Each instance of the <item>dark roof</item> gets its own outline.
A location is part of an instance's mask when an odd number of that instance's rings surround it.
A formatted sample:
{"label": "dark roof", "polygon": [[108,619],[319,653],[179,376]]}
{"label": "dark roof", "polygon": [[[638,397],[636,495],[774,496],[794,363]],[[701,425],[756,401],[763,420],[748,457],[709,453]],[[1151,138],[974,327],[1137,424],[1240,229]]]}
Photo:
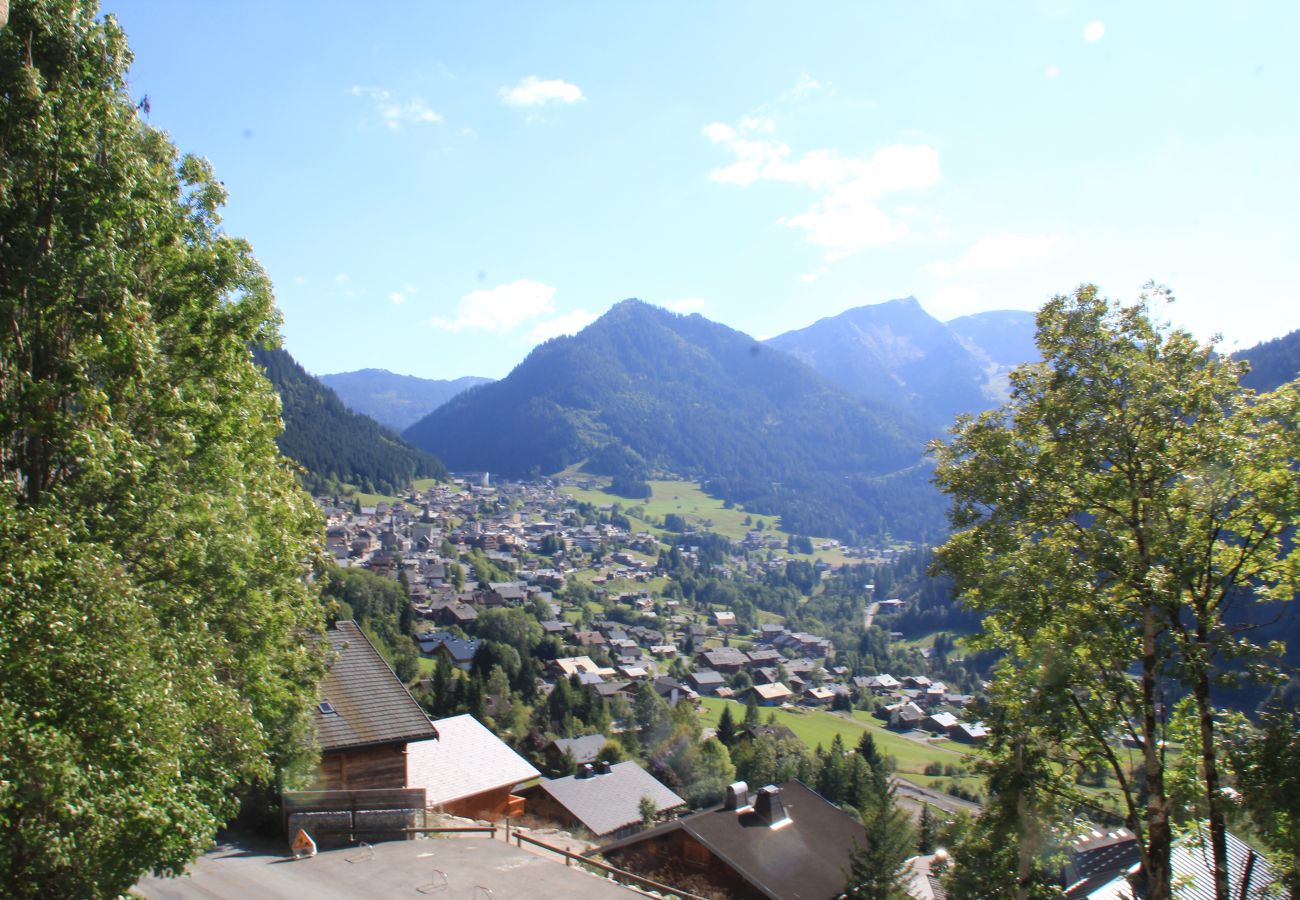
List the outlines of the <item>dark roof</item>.
{"label": "dark roof", "polygon": [[316,710],[317,739],[325,752],[355,749],[390,743],[415,741],[438,737],[427,716],[355,622],[339,621],[327,633],[333,659],[320,685],[322,708],[327,704],[333,711]]}
{"label": "dark roof", "polygon": [[866,832],[861,824],[797,780],[780,785],[780,795],[789,823],[773,828],[749,808],[739,812],[718,807],[697,813],[603,847],[601,852],[608,857],[612,852],[681,828],[730,867],[762,895],[777,900],[828,900],[843,893],[852,850],[866,844]]}
{"label": "dark roof", "polygon": [[574,758],[578,764],[594,762],[607,741],[606,737],[602,734],[597,734],[569,739],[558,739],[553,742],[558,751],[562,754],[567,750]]}
{"label": "dark roof", "polygon": [[628,761],[612,765],[608,773],[584,777],[572,776],[551,780],[543,779],[538,785],[596,836],[605,835],[641,821],[639,806],[641,798],[647,796],[654,800],[658,813],[685,805],[685,801],[634,762]]}

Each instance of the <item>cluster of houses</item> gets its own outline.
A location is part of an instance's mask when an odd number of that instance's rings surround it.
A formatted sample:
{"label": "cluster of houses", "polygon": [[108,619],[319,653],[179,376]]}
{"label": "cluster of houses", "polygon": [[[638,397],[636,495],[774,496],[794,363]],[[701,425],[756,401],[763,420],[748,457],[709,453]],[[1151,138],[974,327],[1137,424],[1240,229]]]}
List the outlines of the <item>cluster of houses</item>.
{"label": "cluster of houses", "polygon": [[[627,582],[647,581],[656,539],[607,524],[569,524],[572,501],[546,485],[478,485],[438,486],[404,502],[357,510],[325,504],[328,548],[341,565],[360,566],[403,581],[422,624],[415,637],[422,654],[468,669],[481,642],[465,634],[485,608],[546,606],[541,628],[569,650],[547,664],[542,691],[567,678],[608,699],[634,700],[640,691],[655,690],[672,706],[710,695],[774,706],[870,705],[892,728],[977,744],[988,734],[970,714],[975,699],[923,674],[856,675],[836,664],[830,639],[768,623],[743,638],[729,609],[693,610],[644,589],[626,590]],[[843,890],[848,854],[866,838],[861,824],[797,781],[754,790],[738,782],[718,807],[686,814],[686,801],[634,762],[602,762],[604,734],[549,741],[539,748],[551,772],[572,766],[573,773],[551,779],[468,714],[431,721],[355,623],[339,622],[329,633],[331,665],[321,685],[316,725],[322,756],[311,791],[285,794],[289,832],[302,827],[325,845],[399,834],[433,809],[474,819],[534,817],[589,832],[607,862],[645,875],[701,885],[726,897],[835,897]],[[1099,897],[1133,866],[1132,835],[1098,835],[1070,849],[1069,897]],[[596,570],[583,577],[599,587],[620,580],[626,592],[606,596],[639,624],[582,616],[583,625],[565,618],[555,598],[580,566]],[[918,900],[942,896],[941,876],[948,861],[940,854],[910,860],[908,894]],[[471,548],[514,569],[515,580],[475,585],[458,563]],[[1244,870],[1265,869],[1235,843]]]}

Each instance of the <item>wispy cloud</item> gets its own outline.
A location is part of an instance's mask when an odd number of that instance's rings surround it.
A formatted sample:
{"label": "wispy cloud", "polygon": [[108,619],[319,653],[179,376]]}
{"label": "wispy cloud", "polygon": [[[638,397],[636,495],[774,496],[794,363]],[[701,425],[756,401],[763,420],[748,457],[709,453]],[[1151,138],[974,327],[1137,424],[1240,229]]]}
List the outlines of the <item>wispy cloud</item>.
{"label": "wispy cloud", "polygon": [[402,305],[416,292],[416,288],[410,284],[406,284],[399,290],[391,291],[388,296],[390,302],[394,305]]}
{"label": "wispy cloud", "polygon": [[557,79],[544,79],[531,75],[520,80],[515,86],[501,88],[499,94],[502,100],[506,105],[523,107],[550,104],[572,104],[585,99],[583,92],[577,85]]}
{"label": "wispy cloud", "polygon": [[455,318],[434,317],[430,323],[434,328],[454,332],[466,330],[509,331],[522,323],[553,312],[556,288],[534,281],[523,279],[489,289],[475,290],[460,298]]}
{"label": "wispy cloud", "polygon": [[398,98],[388,89],[371,86],[354,85],[347,92],[353,96],[370,99],[385,125],[391,129],[397,130],[408,124],[440,124],[444,121],[442,116],[431,108],[422,97],[416,96],[405,99]]}
{"label": "wispy cloud", "polygon": [[599,314],[579,309],[561,315],[554,318],[537,323],[527,336],[526,341],[533,344],[541,343],[555,337],[577,333],[597,319]]}
{"label": "wispy cloud", "polygon": [[1030,236],[1005,233],[983,237],[954,260],[932,262],[926,268],[930,273],[939,277],[948,277],[959,272],[982,271],[1010,271],[1051,255],[1062,246],[1062,239],[1054,236]]}
{"label": "wispy cloud", "polygon": [[664,302],[663,306],[667,309],[674,312],[684,314],[698,311],[704,308],[705,304],[704,298],[694,297],[688,297]]}
{"label": "wispy cloud", "polygon": [[788,227],[803,231],[809,243],[823,248],[829,262],[862,249],[895,241],[910,234],[907,225],[894,219],[881,205],[882,194],[930,187],[942,181],[937,150],[925,145],[898,145],[882,148],[869,157],[847,157],[828,149],[811,150],[797,157],[786,143],[762,135],[775,134],[775,122],[767,116],[746,116],[735,126],[717,122],[705,126],[703,132],[708,141],[728,147],[735,156],[734,162],[710,172],[712,181],[745,186],[764,181],[798,184],[823,193],[807,211],[778,220]]}

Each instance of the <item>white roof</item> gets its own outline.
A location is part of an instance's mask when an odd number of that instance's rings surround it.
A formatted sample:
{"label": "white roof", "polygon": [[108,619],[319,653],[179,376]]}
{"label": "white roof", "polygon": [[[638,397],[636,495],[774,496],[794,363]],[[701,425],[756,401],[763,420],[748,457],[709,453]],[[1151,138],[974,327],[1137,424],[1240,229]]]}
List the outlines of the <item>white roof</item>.
{"label": "white roof", "polygon": [[439,720],[433,723],[439,735],[438,739],[415,742],[407,745],[407,759],[408,787],[426,789],[426,803],[431,806],[447,803],[490,790],[517,784],[539,776],[540,772],[470,715],[466,714]]}

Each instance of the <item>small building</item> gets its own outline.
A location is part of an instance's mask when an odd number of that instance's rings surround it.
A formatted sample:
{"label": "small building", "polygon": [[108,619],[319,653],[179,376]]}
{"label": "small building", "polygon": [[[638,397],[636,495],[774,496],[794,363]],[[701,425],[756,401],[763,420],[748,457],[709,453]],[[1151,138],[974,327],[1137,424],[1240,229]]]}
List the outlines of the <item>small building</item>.
{"label": "small building", "polygon": [[790,689],[780,682],[771,684],[753,685],[746,693],[754,696],[758,705],[770,707],[780,705],[791,700],[794,695]]}
{"label": "small building", "polygon": [[689,879],[693,885],[704,880],[719,895],[746,900],[830,900],[843,894],[853,850],[866,844],[866,831],[860,823],[796,780],[762,788],[751,798],[743,781],[729,787],[727,799],[721,806],[683,817],[600,848],[600,853],[615,866],[673,885]]}
{"label": "small building", "polygon": [[583,766],[576,775],[555,779],[545,779],[525,792],[530,812],[540,817],[583,828],[599,839],[615,839],[633,833],[641,824],[641,798],[648,797],[654,802],[657,816],[685,806],[686,802],[634,762],[628,761],[612,765],[605,763]]}
{"label": "small building", "polygon": [[494,820],[522,815],[524,811],[524,799],[511,793],[515,786],[539,776],[540,772],[468,713],[433,722],[438,738],[407,745],[409,786],[425,788],[426,806],[467,818]]}
{"label": "small building", "polygon": [[409,788],[407,747],[413,743],[438,737],[426,714],[354,621],[338,621],[327,633],[332,660],[320,686],[320,700],[315,718],[321,757],[313,784],[314,791]]}

